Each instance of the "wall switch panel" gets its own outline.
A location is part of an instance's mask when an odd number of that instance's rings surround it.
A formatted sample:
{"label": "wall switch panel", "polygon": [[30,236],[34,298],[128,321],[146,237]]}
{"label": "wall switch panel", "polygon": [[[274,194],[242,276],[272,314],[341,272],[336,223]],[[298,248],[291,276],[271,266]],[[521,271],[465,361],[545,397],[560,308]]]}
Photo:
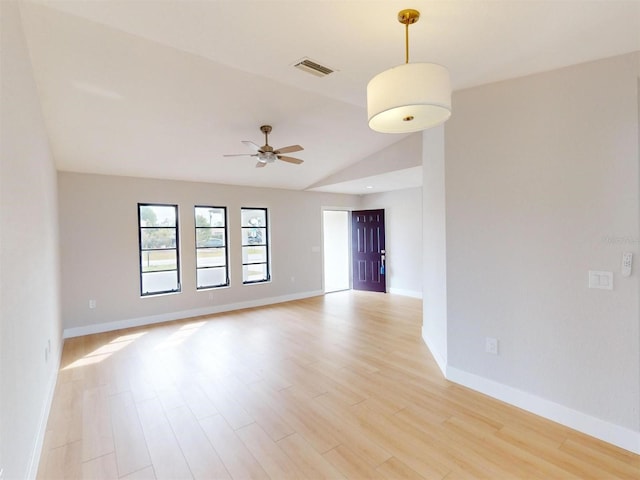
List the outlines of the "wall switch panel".
{"label": "wall switch panel", "polygon": [[589,271],[588,283],[588,287],[598,289],[613,290],[613,272],[607,271]]}
{"label": "wall switch panel", "polygon": [[490,354],[497,355],[498,355],[498,339],[490,337],[486,337],[485,342],[485,352]]}
{"label": "wall switch panel", "polygon": [[623,277],[628,277],[631,275],[632,267],[633,254],[630,252],[625,252],[622,256],[622,260],[621,273]]}

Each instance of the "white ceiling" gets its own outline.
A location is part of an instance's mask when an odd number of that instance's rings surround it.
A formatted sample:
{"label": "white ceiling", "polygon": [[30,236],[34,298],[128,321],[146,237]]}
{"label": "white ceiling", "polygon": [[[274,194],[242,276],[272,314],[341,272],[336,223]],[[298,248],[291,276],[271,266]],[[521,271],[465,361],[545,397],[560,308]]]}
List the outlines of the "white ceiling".
{"label": "white ceiling", "polygon": [[[410,30],[411,60],[441,63],[450,69],[454,90],[520,76],[610,56],[640,50],[640,1],[525,0],[371,1],[326,0],[252,1],[109,0],[105,1],[23,0],[21,12],[54,157],[59,170],[298,189],[306,188],[405,137],[369,131],[366,119],[366,84],[373,75],[404,61],[404,27],[395,20],[401,8],[418,8],[423,16]],[[261,124],[273,124],[270,144],[275,148],[298,143],[306,150],[292,155],[306,160],[299,166],[279,162],[257,170],[253,158],[222,158],[223,153],[247,153],[241,139],[263,144]],[[338,70],[325,78],[314,77],[291,66],[304,56]],[[377,191],[398,188],[398,180],[411,175],[396,174],[387,180],[376,177]],[[363,180],[322,190],[361,193]]]}

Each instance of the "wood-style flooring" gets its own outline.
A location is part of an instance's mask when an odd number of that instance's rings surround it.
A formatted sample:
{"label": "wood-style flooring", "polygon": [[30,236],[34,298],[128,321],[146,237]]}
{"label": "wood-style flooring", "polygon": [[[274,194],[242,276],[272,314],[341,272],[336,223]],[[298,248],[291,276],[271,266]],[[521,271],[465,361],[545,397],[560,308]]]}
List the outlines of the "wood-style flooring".
{"label": "wood-style flooring", "polygon": [[338,292],[321,297],[158,325],[69,339],[65,345],[38,474],[38,479],[321,479],[472,479],[640,479],[640,457],[444,380],[421,337],[421,301],[407,297],[361,292]]}

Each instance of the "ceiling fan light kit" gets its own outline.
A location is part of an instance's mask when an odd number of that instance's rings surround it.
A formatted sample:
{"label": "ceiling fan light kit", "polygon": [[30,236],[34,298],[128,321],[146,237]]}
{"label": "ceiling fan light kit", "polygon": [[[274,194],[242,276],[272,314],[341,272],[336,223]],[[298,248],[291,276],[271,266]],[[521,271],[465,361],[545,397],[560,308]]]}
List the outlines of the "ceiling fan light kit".
{"label": "ceiling fan light kit", "polygon": [[264,167],[269,163],[273,163],[276,159],[294,164],[299,164],[303,163],[303,160],[296,158],[283,155],[281,154],[297,152],[305,149],[299,145],[292,145],[274,150],[268,143],[268,136],[272,129],[271,125],[261,125],[260,130],[265,136],[265,145],[261,147],[250,141],[243,141],[241,142],[256,152],[252,154],[248,153],[242,154],[232,154],[222,155],[226,157],[247,156],[252,157],[256,157],[258,161],[255,167],[260,168]]}
{"label": "ceiling fan light kit", "polygon": [[368,125],[371,129],[383,133],[410,133],[434,127],[445,122],[451,116],[451,89],[449,73],[446,67],[432,63],[409,63],[409,51],[408,26],[418,21],[420,13],[416,10],[408,9],[398,12],[398,21],[405,26],[405,64],[388,69],[372,78],[367,86]]}

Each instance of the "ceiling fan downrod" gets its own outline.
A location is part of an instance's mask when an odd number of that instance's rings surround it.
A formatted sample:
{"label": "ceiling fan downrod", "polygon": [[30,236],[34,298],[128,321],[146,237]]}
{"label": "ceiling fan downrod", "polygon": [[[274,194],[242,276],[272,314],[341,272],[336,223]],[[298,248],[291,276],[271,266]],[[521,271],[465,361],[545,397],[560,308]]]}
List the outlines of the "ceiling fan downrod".
{"label": "ceiling fan downrod", "polygon": [[[260,130],[264,133],[265,137],[265,146],[263,147],[266,151],[270,151],[273,149],[269,146],[268,141],[268,135],[272,130],[272,126],[268,125],[264,125],[260,127]],[[266,147],[268,147],[268,148],[264,148]]]}

